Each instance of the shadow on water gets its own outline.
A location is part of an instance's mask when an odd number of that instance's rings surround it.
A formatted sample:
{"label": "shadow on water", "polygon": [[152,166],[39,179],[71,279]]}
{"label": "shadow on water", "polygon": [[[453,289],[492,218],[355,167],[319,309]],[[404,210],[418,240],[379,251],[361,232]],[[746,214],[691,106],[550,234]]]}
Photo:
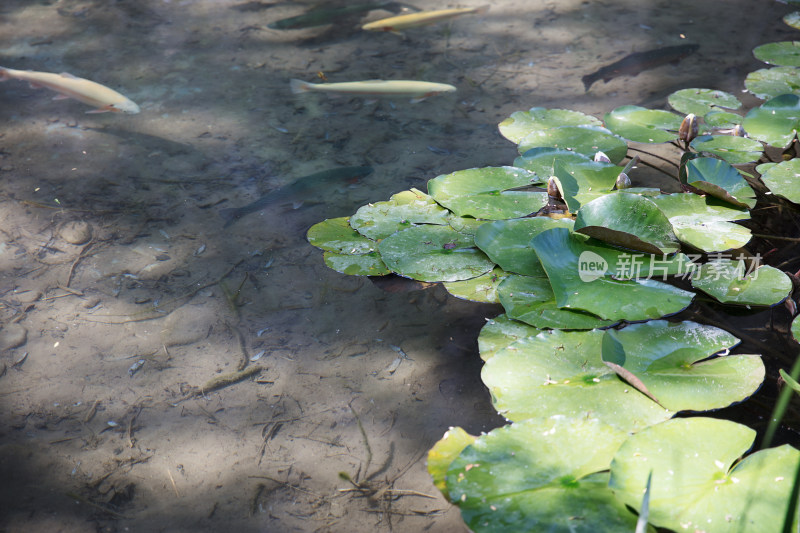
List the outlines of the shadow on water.
{"label": "shadow on water", "polygon": [[[268,22],[301,13],[306,7],[291,3],[195,1],[190,2],[17,1],[0,5],[0,65],[72,73],[119,89],[143,107],[137,116],[84,115],[85,107],[11,81],[0,85],[0,236],[0,321],[25,327],[28,341],[1,354],[8,371],[0,380],[0,479],[14,480],[0,487],[0,529],[74,531],[131,529],[181,531],[239,529],[244,531],[463,530],[458,514],[440,498],[373,498],[382,489],[411,489],[437,495],[424,469],[424,452],[453,424],[476,434],[502,424],[480,379],[476,332],[499,308],[455,300],[441,288],[389,294],[367,282],[331,272],[304,239],[305,229],[324,218],[350,215],[360,206],[458,169],[513,161],[515,148],[497,134],[495,125],[514,111],[539,106],[576,109],[598,115],[617,106],[647,100],[656,108],[681,80],[739,93],[745,73],[760,67],[750,54],[768,26],[775,41],[791,34],[778,26],[779,7],[768,6],[752,16],[734,8],[709,13],[688,2],[536,2],[500,1],[486,15],[398,35],[356,32],[349,24],[286,32],[265,29]],[[289,78],[313,80],[319,71],[332,80],[416,78],[457,84],[458,96],[433,98],[420,104],[291,96]],[[245,204],[300,177],[332,167],[364,164],[376,169],[365,184],[334,186],[319,192],[325,203],[297,209],[282,205],[252,214],[226,230],[217,210]],[[675,44],[680,33],[701,43],[701,51],[680,63],[583,89],[580,77],[633,51]],[[259,378],[186,400],[187,389],[246,364],[264,366]],[[67,242],[61,228],[73,221],[85,222],[92,231],[89,241]],[[371,489],[352,492],[338,472],[344,472]],[[760,315],[744,325],[761,327],[766,320]],[[732,33],[736,40],[703,37]]]}

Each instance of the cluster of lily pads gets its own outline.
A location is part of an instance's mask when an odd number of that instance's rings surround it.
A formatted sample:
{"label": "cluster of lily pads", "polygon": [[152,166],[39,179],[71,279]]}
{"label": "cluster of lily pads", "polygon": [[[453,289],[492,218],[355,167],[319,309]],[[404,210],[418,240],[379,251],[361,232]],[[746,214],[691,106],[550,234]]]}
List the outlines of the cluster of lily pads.
{"label": "cluster of lily pads", "polygon": [[[472,531],[633,531],[646,492],[648,525],[678,531],[784,531],[784,519],[796,529],[797,513],[789,513],[800,453],[788,444],[745,455],[755,440],[755,431],[736,422],[699,416],[674,418],[675,414],[719,409],[749,398],[764,381],[765,369],[760,354],[729,354],[740,340],[723,329],[695,322],[663,319],[686,309],[699,294],[732,306],[767,307],[782,303],[793,291],[789,276],[742,251],[753,235],[738,222],[748,219],[756,201],[774,201],[773,194],[800,204],[800,165],[797,158],[757,165],[751,175],[736,166],[761,160],[765,145],[784,147],[791,143],[800,127],[800,96],[789,93],[776,95],[744,116],[734,113],[742,105],[734,95],[711,89],[684,89],[667,99],[677,113],[623,105],[599,119],[575,111],[538,108],[514,113],[498,126],[503,136],[518,145],[520,155],[511,166],[468,169],[430,179],[427,193],[414,189],[394,194],[389,200],[365,205],[351,216],[326,220],[309,229],[308,240],[324,251],[324,262],[344,274],[379,276],[392,273],[424,282],[441,282],[452,295],[474,301],[500,303],[506,312],[487,322],[478,336],[483,378],[496,408],[510,423],[478,437],[453,427],[429,453],[429,470],[439,490],[457,506]],[[667,194],[657,189],[630,187],[627,178],[632,166],[620,167],[631,146],[674,142],[682,192]],[[790,55],[785,43],[756,48],[756,56],[771,63]]]}

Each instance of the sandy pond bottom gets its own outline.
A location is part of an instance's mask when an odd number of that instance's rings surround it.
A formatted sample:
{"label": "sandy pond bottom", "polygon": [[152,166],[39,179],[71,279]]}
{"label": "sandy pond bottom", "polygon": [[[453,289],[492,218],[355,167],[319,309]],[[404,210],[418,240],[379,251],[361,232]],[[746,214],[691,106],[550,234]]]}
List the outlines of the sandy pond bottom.
{"label": "sandy pond bottom", "polygon": [[[792,35],[778,22],[786,8],[766,3],[752,14],[728,1],[717,11],[680,1],[637,2],[497,1],[488,14],[398,36],[355,31],[357,18],[335,26],[286,32],[264,29],[268,22],[302,12],[303,4],[224,1],[171,1],[4,0],[0,6],[0,66],[70,73],[114,86],[141,105],[139,116],[86,115],[83,103],[49,100],[49,94],[12,81],[0,87],[0,370],[0,531],[464,531],[459,512],[438,495],[425,470],[425,453],[451,424],[476,434],[502,424],[480,379],[476,339],[480,326],[500,309],[456,300],[439,287],[417,292],[386,293],[365,279],[343,276],[323,267],[321,253],[304,242],[305,229],[326,217],[351,215],[357,207],[458,169],[511,163],[516,148],[498,136],[495,125],[512,112],[534,106],[565,107],[599,115],[621,104],[663,105],[665,95],[679,87],[706,86],[738,93],[745,73],[760,67],[748,52],[755,44]],[[460,92],[419,103],[291,97],[289,78],[312,80],[320,70],[332,81],[414,78],[455,84]],[[276,205],[224,229],[218,209],[242,205],[301,176],[332,167],[367,164],[376,170],[366,181],[321,189],[299,209]],[[681,33],[703,46],[683,63],[596,85],[586,94],[579,77],[632,51],[676,44]],[[202,387],[243,367],[261,369],[244,381],[207,391]]]}

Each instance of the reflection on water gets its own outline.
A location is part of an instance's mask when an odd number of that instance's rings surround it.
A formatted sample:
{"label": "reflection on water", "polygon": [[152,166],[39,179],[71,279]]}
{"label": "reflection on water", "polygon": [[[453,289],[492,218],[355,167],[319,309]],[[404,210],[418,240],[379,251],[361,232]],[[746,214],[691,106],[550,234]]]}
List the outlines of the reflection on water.
{"label": "reflection on water", "polygon": [[[786,8],[768,3],[749,13],[749,2],[727,2],[712,9],[689,2],[561,2],[500,0],[488,11],[394,34],[359,30],[360,25],[401,12],[402,3],[350,14],[330,24],[291,30],[270,29],[275,21],[309,13],[307,4],[223,1],[107,3],[90,0],[35,2],[7,0],[0,7],[0,62],[4,67],[74,75],[111,87],[140,105],[139,115],[85,114],[86,105],[11,81],[0,85],[0,177],[0,319],[0,364],[1,476],[15,481],[0,488],[2,527],[12,530],[158,529],[196,531],[235,527],[247,530],[463,530],[459,516],[437,495],[420,459],[451,424],[477,434],[501,423],[480,380],[475,336],[481,324],[500,310],[456,300],[440,288],[387,290],[328,270],[304,237],[307,227],[324,218],[352,214],[357,207],[458,169],[509,163],[516,148],[496,134],[496,124],[513,112],[535,106],[576,109],[598,116],[622,104],[646,102],[658,108],[676,87],[705,86],[739,93],[745,73],[760,67],[749,51],[768,34],[774,41],[792,36],[778,21]],[[292,78],[308,81],[417,80],[450,84],[458,89],[412,105],[408,99],[291,94]],[[581,78],[632,53],[697,42],[701,48],[675,65],[665,64],[584,87]],[[346,491],[338,471],[377,487],[413,489],[437,497],[371,502]],[[358,183],[316,185],[298,179],[332,169],[365,165],[375,169]],[[264,368],[257,377],[186,398],[191,388],[255,364]],[[267,198],[279,194],[230,226],[218,213]]]}

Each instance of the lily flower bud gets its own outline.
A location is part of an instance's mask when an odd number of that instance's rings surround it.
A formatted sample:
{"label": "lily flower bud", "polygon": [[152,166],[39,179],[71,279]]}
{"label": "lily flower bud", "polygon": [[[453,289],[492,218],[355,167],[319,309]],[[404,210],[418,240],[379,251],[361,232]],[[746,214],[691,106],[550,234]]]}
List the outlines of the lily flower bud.
{"label": "lily flower bud", "polygon": [[690,112],[683,120],[679,129],[679,139],[687,143],[691,142],[698,134],[698,124],[696,115]]}
{"label": "lily flower bud", "polygon": [[609,157],[603,152],[599,151],[595,154],[594,158],[594,162],[602,162],[609,163],[611,162]]}
{"label": "lily flower bud", "polygon": [[631,181],[629,177],[626,173],[622,172],[618,176],[615,183],[615,188],[619,190],[626,189],[631,187]]}

